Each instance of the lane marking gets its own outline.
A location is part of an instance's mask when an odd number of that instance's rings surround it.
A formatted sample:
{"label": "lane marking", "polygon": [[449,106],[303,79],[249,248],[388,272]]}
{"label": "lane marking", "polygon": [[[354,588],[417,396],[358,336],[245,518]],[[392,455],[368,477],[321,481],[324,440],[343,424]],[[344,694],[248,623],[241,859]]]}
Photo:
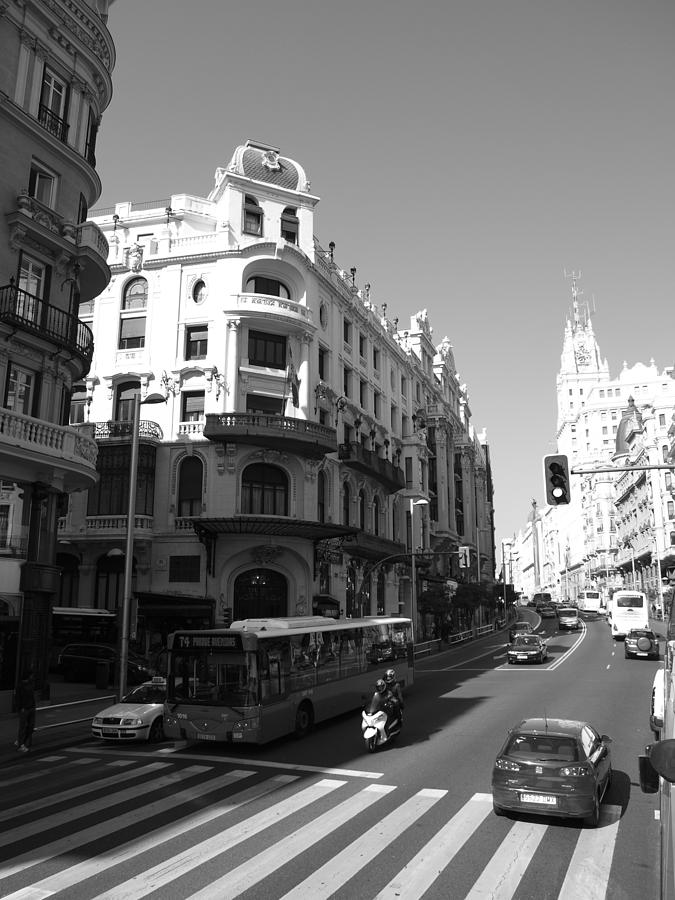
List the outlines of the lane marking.
{"label": "lane marking", "polygon": [[557,900],[605,900],[621,814],[621,806],[601,806],[600,822],[597,828],[581,831],[560,892]]}
{"label": "lane marking", "polygon": [[517,889],[548,827],[544,824],[520,821],[515,823],[475,883],[465,900],[511,900]]}
{"label": "lane marking", "polygon": [[313,820],[265,850],[190,896],[189,900],[233,900],[296,857],[307,851],[318,842],[324,840],[332,833],[363,811],[372,807],[374,803],[396,789],[393,785],[368,785],[357,794]]}
{"label": "lane marking", "polygon": [[[288,771],[306,772],[324,775],[334,775],[340,777],[353,777],[374,780],[384,777],[384,772],[371,772],[364,770],[357,770],[315,766],[233,757],[184,753],[176,752],[171,755],[171,760],[180,759],[191,761],[200,761],[214,763],[254,766],[262,768],[270,768]],[[100,755],[112,754],[116,751],[106,750],[99,750]],[[67,752],[76,754],[81,751],[76,748],[68,748]]]}
{"label": "lane marking", "polygon": [[[420,791],[382,819],[314,872],[284,896],[281,900],[305,900],[310,897],[314,900],[328,900],[341,887],[380,854],[383,848],[400,836],[402,832],[413,825],[448,792],[429,789]],[[397,897],[411,898],[410,894],[402,892]]]}
{"label": "lane marking", "polygon": [[201,842],[195,844],[182,852],[170,855],[167,859],[90,900],[140,900],[151,892],[155,892],[204,863],[227,853],[232,848],[289,817],[302,809],[320,801],[347,783],[341,780],[323,779],[318,782]]}

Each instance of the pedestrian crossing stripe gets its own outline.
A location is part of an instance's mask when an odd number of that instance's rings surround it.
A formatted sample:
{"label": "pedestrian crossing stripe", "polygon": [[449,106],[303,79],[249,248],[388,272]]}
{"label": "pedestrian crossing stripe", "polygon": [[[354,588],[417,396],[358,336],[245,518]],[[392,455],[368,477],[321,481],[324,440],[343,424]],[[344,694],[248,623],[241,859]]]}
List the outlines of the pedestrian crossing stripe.
{"label": "pedestrian crossing stripe", "polygon": [[[0,840],[8,848],[40,833],[50,837],[61,827],[128,801],[149,783],[152,790],[179,788],[160,798],[59,838],[0,864],[1,895],[12,900],[43,900],[92,878],[86,895],[104,886],[95,879],[109,870],[105,891],[94,900],[133,900],[158,891],[183,896],[192,889],[190,900],[227,900],[255,887],[349,824],[359,836],[284,894],[283,900],[322,900],[345,888],[386,846],[412,829],[449,794],[445,789],[422,789],[391,808],[368,829],[358,829],[359,816],[377,817],[378,805],[401,789],[393,785],[370,784],[355,790],[353,781],[323,778],[304,785],[298,775],[284,773],[247,785],[248,780],[261,776],[255,769],[236,769],[219,775],[212,765],[192,766],[167,773],[165,765],[140,766],[124,774],[146,779],[135,790],[128,785],[88,801],[84,794],[99,792],[109,778],[94,779],[81,788],[69,788],[45,798],[47,806],[54,806],[66,797],[83,799],[82,803],[14,827],[18,812],[43,813],[43,802],[29,801],[1,814],[7,830]],[[420,900],[444,874],[462,848],[482,826],[492,810],[491,793],[476,793],[429,838],[376,895],[359,890],[359,897],[375,895],[380,900]],[[621,816],[621,807],[603,804],[598,829],[580,829],[557,898],[561,900],[605,900]],[[463,900],[512,900],[551,825],[541,822],[515,820],[487,861]],[[227,866],[227,853],[241,844],[237,865],[208,884],[195,871],[210,861]],[[159,818],[170,815],[170,824],[154,827],[135,839],[123,840],[129,826]],[[120,835],[124,842],[87,859],[87,845],[109,835]],[[136,874],[111,888],[115,870],[120,869],[130,862]],[[248,817],[227,826],[227,816],[249,804],[256,804]],[[212,836],[197,840],[177,854],[171,843],[180,839],[182,848],[207,825]],[[247,855],[246,843],[264,832],[261,852]],[[292,820],[295,814],[306,821],[287,834],[277,823]],[[39,873],[44,876],[30,884],[19,882],[42,864],[54,860]],[[156,852],[164,860],[139,871],[146,853]],[[190,803],[208,797],[208,806],[194,810]],[[492,820],[492,831],[502,830],[507,820]]]}

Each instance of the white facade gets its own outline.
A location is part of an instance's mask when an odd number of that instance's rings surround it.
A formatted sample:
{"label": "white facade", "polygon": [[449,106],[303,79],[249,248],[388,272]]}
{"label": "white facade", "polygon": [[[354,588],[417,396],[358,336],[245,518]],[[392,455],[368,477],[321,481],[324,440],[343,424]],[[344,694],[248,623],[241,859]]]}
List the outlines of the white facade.
{"label": "white facade", "polygon": [[[302,166],[268,145],[249,142],[237,148],[228,166],[216,170],[214,188],[206,199],[180,194],[156,203],[120,203],[94,216],[109,242],[112,279],[106,291],[79,313],[94,333],[95,351],[92,369],[73,397],[72,422],[95,423],[101,481],[95,493],[72,504],[59,533],[82,557],[76,603],[114,607],[120,599],[110,549],[119,548],[126,528],[124,491],[114,491],[115,474],[128,450],[130,397],[162,393],[167,404],[141,407],[141,503],[136,505],[135,588],[147,610],[173,604],[173,621],[192,610],[217,622],[261,613],[298,614],[325,609],[337,614],[411,612],[410,550],[430,552],[420,575],[457,575],[457,546],[470,545],[473,567],[465,579],[494,581],[492,490],[487,443],[473,430],[466,387],[459,384],[449,339],[435,346],[426,311],[417,312],[403,327],[356,282],[356,269],[346,273],[314,238],[316,204]],[[421,608],[432,591],[421,577],[417,592]]]}

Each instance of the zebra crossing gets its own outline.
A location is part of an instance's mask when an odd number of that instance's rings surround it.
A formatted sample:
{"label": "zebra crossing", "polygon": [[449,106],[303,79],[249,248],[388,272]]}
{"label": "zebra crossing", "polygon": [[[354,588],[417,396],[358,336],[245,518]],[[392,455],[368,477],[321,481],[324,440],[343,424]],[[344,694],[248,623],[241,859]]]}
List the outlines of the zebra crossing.
{"label": "zebra crossing", "polygon": [[[261,766],[228,767],[201,759],[198,764],[168,758],[118,759],[93,755],[74,760],[65,754],[43,761],[39,779],[27,773],[12,782],[25,799],[10,802],[11,794],[0,793],[0,897],[21,900],[74,897],[90,900],[134,900],[152,895],[199,900],[264,897],[297,900],[342,897],[415,900],[424,896],[458,900],[518,900],[518,891],[535,866],[546,872],[546,853],[561,855],[554,827],[540,821],[504,820],[492,816],[491,794],[475,793],[458,810],[445,789],[427,788],[415,790],[333,772],[272,771]],[[599,829],[576,829],[564,876],[547,895],[562,900],[605,900],[620,821],[620,808],[604,804]],[[465,856],[473,863],[476,854],[464,851],[476,841],[484,852],[476,870],[467,874]],[[384,867],[371,865],[385,849],[395,847],[395,856]],[[32,796],[48,776],[56,788],[46,796]],[[468,888],[457,888],[460,867]]]}

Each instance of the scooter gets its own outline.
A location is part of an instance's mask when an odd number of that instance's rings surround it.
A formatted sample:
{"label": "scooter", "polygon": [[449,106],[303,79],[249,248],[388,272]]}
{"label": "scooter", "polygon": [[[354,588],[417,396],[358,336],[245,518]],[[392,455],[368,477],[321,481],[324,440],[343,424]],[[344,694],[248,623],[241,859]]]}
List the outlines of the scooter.
{"label": "scooter", "polygon": [[362,733],[368,752],[373,752],[380,746],[388,742],[400,733],[402,725],[401,715],[396,715],[392,701],[383,701],[380,695],[376,693],[362,710]]}

